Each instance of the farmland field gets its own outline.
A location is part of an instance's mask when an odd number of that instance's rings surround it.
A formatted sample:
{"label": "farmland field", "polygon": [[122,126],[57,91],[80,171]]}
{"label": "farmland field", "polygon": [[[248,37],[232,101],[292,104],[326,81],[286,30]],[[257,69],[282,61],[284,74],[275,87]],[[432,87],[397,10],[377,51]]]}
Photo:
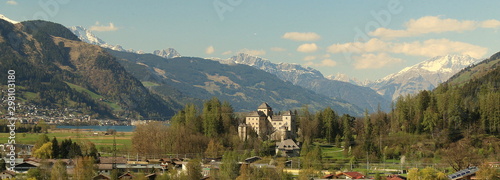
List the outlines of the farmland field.
{"label": "farmland field", "polygon": [[[64,129],[62,130],[58,129],[48,131],[47,136],[51,139],[55,136],[60,143],[62,140],[71,138],[71,140],[76,142],[84,140],[88,140],[94,143],[99,151],[104,148],[112,148],[113,144],[113,135],[105,135],[105,132],[92,131],[88,130],[70,130]],[[131,147],[131,140],[133,132],[117,132],[116,137],[116,141],[117,149],[122,149],[125,147]],[[21,144],[34,144],[39,137],[42,133],[17,133],[16,136],[16,143]],[[8,133],[0,133],[0,143],[7,143],[9,135]]]}

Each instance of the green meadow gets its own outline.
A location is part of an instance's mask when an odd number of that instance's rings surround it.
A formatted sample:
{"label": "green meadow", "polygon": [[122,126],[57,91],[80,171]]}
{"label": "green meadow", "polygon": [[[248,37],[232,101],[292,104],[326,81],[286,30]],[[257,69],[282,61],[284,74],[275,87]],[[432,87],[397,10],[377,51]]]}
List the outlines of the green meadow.
{"label": "green meadow", "polygon": [[[132,132],[117,132],[116,136],[110,135],[105,135],[104,132],[100,132],[83,130],[48,130],[50,131],[46,134],[51,141],[55,136],[59,143],[60,142],[65,139],[70,139],[77,142],[81,141],[88,140],[95,144],[98,150],[100,151],[104,149],[110,150],[113,146],[113,139],[117,139],[116,140],[117,149],[120,150],[126,148],[130,148],[132,144],[131,140],[132,136]],[[34,144],[37,140],[43,133],[16,133],[16,143],[21,144]],[[8,139],[10,135],[7,133],[0,133],[0,143],[7,143]]]}

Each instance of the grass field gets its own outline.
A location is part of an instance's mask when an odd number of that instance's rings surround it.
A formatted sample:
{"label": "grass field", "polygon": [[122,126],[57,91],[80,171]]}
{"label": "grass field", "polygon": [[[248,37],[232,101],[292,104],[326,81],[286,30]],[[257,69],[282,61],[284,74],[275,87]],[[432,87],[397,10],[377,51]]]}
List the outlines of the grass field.
{"label": "grass field", "polygon": [[323,159],[347,159],[344,157],[343,150],[344,149],[336,147],[332,146],[321,146],[322,155]]}
{"label": "grass field", "polygon": [[[100,99],[104,99],[104,97],[89,90],[78,85],[67,82],[64,82],[72,88],[80,92],[83,92],[89,94],[92,98],[97,100]],[[120,111],[122,110],[120,106],[117,104],[113,102],[106,102],[110,107],[116,111]]]}
{"label": "grass field", "polygon": [[[102,132],[98,132],[95,136],[95,131],[79,130],[50,130],[47,135],[51,141],[53,137],[56,137],[59,143],[63,140],[71,138],[71,140],[76,142],[86,140],[93,142],[96,146],[99,151],[103,148],[112,148],[113,144],[113,135],[106,135]],[[117,149],[121,149],[125,147],[131,147],[132,143],[131,140],[132,136],[132,132],[117,132],[116,139]],[[34,144],[39,137],[43,133],[17,133],[16,136],[16,143],[21,144]],[[9,135],[8,133],[0,133],[0,143],[7,143]]]}

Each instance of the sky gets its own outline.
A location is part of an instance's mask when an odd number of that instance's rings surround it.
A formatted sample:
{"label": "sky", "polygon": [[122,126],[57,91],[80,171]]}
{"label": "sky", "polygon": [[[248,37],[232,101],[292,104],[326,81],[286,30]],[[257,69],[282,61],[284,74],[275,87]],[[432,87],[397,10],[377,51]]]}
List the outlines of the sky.
{"label": "sky", "polygon": [[149,53],[159,49],[175,48],[182,56],[228,58],[240,52],[244,52],[267,59],[275,63],[295,63],[314,68],[321,71],[326,76],[341,73],[360,80],[376,80],[407,67],[436,56],[451,54],[469,55],[475,58],[486,58],[500,50],[500,10],[500,1],[481,0],[473,1],[458,0],[450,1],[381,0],[377,1],[367,0],[317,0],[313,1],[293,0],[284,1],[274,0],[200,0],[196,1],[176,0],[158,0],[140,1],[118,0],[88,0],[84,1],[70,0],[0,0],[0,13],[11,19],[18,21],[41,19],[59,23],[65,26],[82,26],[93,31],[97,36],[109,44],[122,46],[126,49],[142,50]]}

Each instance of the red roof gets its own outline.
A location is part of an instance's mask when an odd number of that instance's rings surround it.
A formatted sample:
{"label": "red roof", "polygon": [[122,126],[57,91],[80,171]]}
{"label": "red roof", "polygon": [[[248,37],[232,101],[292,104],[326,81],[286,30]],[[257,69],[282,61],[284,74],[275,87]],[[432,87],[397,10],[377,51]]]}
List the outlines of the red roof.
{"label": "red roof", "polygon": [[403,176],[397,175],[389,175],[391,176],[387,176],[386,179],[389,180],[406,180],[407,178]]}
{"label": "red roof", "polygon": [[344,172],[342,173],[352,179],[364,179],[364,175],[358,172]]}

